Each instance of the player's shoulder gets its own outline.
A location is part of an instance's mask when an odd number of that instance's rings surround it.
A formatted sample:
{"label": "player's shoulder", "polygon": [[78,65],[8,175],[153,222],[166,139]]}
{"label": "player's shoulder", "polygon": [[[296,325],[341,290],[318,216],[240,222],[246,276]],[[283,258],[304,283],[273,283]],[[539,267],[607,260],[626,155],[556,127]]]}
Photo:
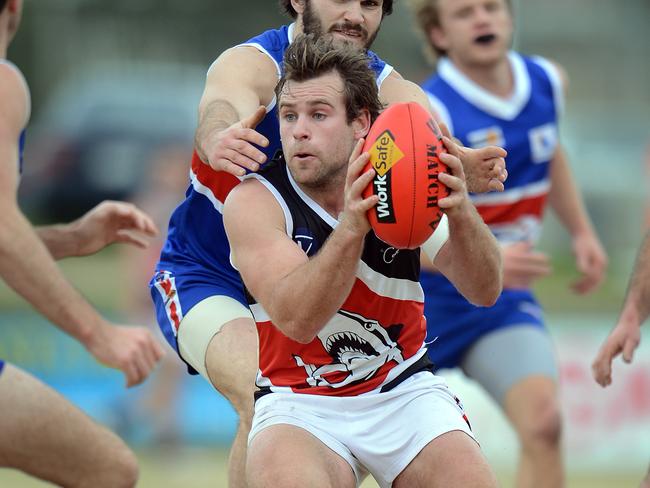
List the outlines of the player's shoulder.
{"label": "player's shoulder", "polygon": [[552,81],[558,82],[563,89],[566,90],[568,86],[568,76],[566,71],[563,66],[554,60],[539,55],[525,56],[520,54],[523,59],[541,68]]}
{"label": "player's shoulder", "polygon": [[260,80],[269,78],[275,82],[277,79],[278,66],[268,55],[261,51],[253,45],[237,45],[226,50],[218,57],[210,67],[208,71],[208,75],[215,74],[218,70],[225,73],[231,79],[235,73],[239,80],[241,76],[253,79]]}
{"label": "player's shoulder", "polygon": [[30,101],[29,90],[26,81],[19,69],[12,64],[6,61],[0,61],[0,105],[2,105],[2,119],[4,124],[16,129],[22,130],[27,124],[30,113]]}
{"label": "player's shoulder", "polygon": [[414,101],[420,103],[424,108],[429,108],[429,103],[425,93],[421,87],[415,83],[406,79],[396,72],[393,72],[385,79],[380,88],[379,94],[382,102],[387,105],[395,103],[408,102]]}
{"label": "player's shoulder", "polygon": [[228,209],[232,212],[238,212],[246,208],[248,212],[252,208],[263,207],[272,196],[263,182],[264,179],[258,175],[250,174],[243,179],[243,181],[230,191],[224,204],[224,212]]}

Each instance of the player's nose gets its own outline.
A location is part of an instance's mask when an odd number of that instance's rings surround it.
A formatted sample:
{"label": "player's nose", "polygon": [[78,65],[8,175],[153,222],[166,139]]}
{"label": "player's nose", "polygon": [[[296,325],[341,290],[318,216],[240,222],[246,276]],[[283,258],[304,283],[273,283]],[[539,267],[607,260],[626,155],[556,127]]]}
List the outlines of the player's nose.
{"label": "player's nose", "polygon": [[362,9],[361,2],[347,2],[345,11],[344,16],[344,20],[349,23],[356,25],[361,25],[365,22]]}

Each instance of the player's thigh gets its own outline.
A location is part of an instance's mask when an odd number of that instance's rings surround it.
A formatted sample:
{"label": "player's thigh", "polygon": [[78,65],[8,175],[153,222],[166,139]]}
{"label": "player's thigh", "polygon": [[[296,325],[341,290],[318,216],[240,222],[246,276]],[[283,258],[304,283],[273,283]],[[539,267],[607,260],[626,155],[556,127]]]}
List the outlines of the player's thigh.
{"label": "player's thigh", "polygon": [[56,392],[30,375],[8,364],[0,376],[0,413],[0,465],[19,469],[38,477],[68,486],[81,480],[106,480],[105,486],[132,486],[137,478],[137,463],[132,453],[122,440],[107,429],[97,424],[81,411]]}
{"label": "player's thigh", "polygon": [[452,431],[435,438],[422,450],[396,479],[393,484],[393,488],[489,488],[498,486],[495,476],[475,440],[462,431]]}
{"label": "player's thigh", "polygon": [[355,488],[356,480],[352,467],[341,457],[308,431],[296,426],[285,424],[276,424],[266,428],[254,436],[249,446],[246,471],[249,488],[274,488],[278,487],[289,488],[293,487],[300,488],[306,487],[315,488]]}
{"label": "player's thigh", "polygon": [[190,364],[216,387],[223,394],[228,398],[236,409],[251,409],[256,375],[258,366],[257,353],[258,343],[256,326],[249,309],[238,301],[226,296],[212,296],[198,303],[186,314],[179,327],[178,338],[179,351],[184,360]]}
{"label": "player's thigh", "polygon": [[558,376],[557,362],[555,349],[548,331],[539,325],[527,324],[520,324],[494,330],[484,335],[474,343],[463,357],[462,368],[466,375],[479,382],[495,401],[505,408],[506,398],[514,386],[528,379],[540,377],[545,379],[550,384],[556,384]]}

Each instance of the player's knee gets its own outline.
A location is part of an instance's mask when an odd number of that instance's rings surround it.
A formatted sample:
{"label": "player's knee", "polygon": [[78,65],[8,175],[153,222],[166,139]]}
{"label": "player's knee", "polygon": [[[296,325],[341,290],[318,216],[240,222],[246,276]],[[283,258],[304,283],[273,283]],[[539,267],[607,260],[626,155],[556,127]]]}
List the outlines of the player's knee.
{"label": "player's knee", "polygon": [[562,432],[562,422],[560,410],[555,400],[550,400],[538,406],[529,418],[529,420],[523,429],[522,436],[522,441],[524,448],[535,449],[542,448],[546,449],[551,448],[557,448],[560,443]]}

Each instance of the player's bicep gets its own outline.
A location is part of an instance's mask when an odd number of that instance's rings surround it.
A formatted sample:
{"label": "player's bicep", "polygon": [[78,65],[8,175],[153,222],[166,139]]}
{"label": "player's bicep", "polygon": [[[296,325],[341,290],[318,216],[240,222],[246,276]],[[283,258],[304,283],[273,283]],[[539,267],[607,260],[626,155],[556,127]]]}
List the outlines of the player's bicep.
{"label": "player's bicep", "polygon": [[3,204],[7,202],[15,204],[18,179],[19,153],[19,140],[21,133],[25,126],[29,111],[29,100],[24,81],[14,68],[0,64],[0,105],[2,109],[0,113],[0,194]]}
{"label": "player's bicep", "polygon": [[257,180],[247,180],[235,188],[228,197],[224,205],[224,222],[231,249],[231,260],[241,275],[244,283],[252,295],[261,303],[267,304],[280,281],[308,260],[307,256],[287,234],[284,214],[282,209],[271,193]]}
{"label": "player's bicep", "polygon": [[237,47],[228,50],[221,54],[210,68],[207,75],[205,89],[200,102],[199,109],[201,114],[220,103],[227,103],[232,106],[240,119],[250,114],[261,105],[268,106],[273,98],[273,90],[278,79],[277,69],[273,62],[265,55],[251,47]]}
{"label": "player's bicep", "polygon": [[417,102],[428,111],[432,112],[431,104],[425,92],[416,84],[400,77],[391,75],[384,80],[381,86],[379,94],[382,102],[387,106],[394,103],[400,103]]}

